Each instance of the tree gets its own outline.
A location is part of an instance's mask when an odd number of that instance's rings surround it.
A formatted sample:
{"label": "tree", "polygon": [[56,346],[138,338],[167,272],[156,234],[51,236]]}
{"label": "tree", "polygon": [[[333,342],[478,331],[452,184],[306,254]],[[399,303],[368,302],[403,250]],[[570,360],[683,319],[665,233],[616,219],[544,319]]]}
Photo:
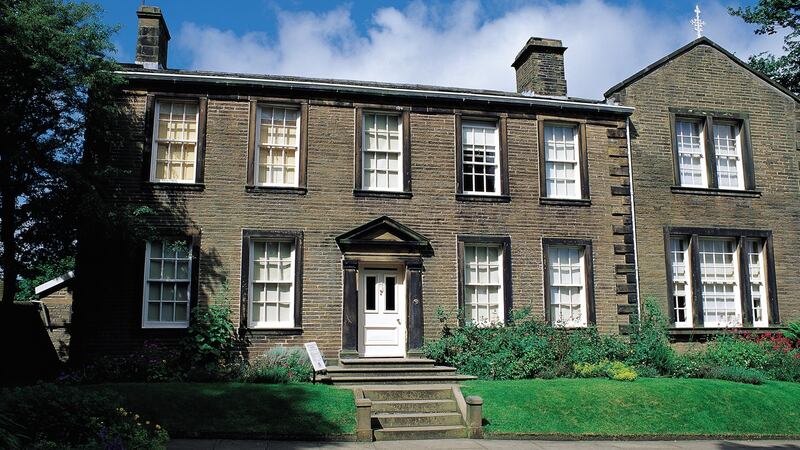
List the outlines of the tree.
{"label": "tree", "polygon": [[781,29],[786,29],[790,32],[784,39],[784,44],[783,48],[786,54],[781,56],[776,56],[766,52],[751,56],[748,61],[751,66],[767,75],[796,94],[800,94],[800,0],[759,0],[758,5],[735,9],[729,8],[731,14],[742,18],[746,23],[758,25],[754,33],[771,35],[776,33]]}
{"label": "tree", "polygon": [[114,72],[117,66],[107,56],[114,49],[109,39],[115,30],[101,23],[97,5],[59,0],[0,0],[0,131],[0,244],[2,251],[0,266],[4,280],[3,305],[13,301],[18,289],[17,280],[20,276],[33,277],[37,267],[74,257],[80,209],[88,207],[84,197],[91,198],[91,171],[98,168],[82,159],[87,135],[87,122],[102,123],[102,115],[114,113],[113,94],[119,87],[120,79]]}

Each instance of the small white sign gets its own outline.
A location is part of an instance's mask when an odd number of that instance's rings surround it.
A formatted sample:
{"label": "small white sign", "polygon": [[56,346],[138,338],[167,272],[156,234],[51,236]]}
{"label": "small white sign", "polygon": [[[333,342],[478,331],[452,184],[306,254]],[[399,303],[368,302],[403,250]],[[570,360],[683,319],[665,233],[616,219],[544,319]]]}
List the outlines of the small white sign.
{"label": "small white sign", "polygon": [[322,355],[315,341],[304,344],[306,350],[315,372],[323,371],[327,369],[323,359]]}

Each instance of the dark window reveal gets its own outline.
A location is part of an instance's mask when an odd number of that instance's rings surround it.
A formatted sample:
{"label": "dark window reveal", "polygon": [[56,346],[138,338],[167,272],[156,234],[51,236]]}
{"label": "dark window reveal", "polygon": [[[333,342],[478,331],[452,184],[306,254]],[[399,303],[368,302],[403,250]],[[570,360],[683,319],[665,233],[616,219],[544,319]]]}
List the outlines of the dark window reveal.
{"label": "dark window reveal", "polygon": [[376,310],[376,300],[375,291],[376,281],[376,277],[372,276],[368,276],[366,279],[366,310],[371,311]]}
{"label": "dark window reveal", "polygon": [[385,284],[386,286],[386,305],[385,309],[388,311],[396,311],[395,302],[395,277],[388,277],[387,275]]}

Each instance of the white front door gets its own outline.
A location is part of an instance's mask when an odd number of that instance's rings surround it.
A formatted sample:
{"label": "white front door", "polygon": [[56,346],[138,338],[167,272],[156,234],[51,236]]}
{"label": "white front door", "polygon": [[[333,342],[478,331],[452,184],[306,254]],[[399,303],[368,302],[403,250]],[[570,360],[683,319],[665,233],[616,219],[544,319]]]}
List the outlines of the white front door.
{"label": "white front door", "polygon": [[405,357],[406,337],[405,290],[404,281],[400,270],[394,269],[365,269],[361,271],[359,294],[360,327],[359,336],[361,357]]}

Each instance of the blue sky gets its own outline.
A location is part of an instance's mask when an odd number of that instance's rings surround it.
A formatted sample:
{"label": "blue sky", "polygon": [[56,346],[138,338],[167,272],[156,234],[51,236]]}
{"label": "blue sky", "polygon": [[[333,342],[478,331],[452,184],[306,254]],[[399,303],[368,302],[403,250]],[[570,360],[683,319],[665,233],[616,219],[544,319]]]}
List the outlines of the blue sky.
{"label": "blue sky", "polygon": [[[383,0],[341,2],[252,0],[147,0],[148,5],[161,6],[171,33],[169,66],[173,68],[228,71],[429,84],[490,89],[514,90],[513,58],[529,35],[561,39],[567,47],[566,66],[569,95],[599,99],[604,90],[695,37],[689,21],[693,16],[694,1],[577,0],[566,2],[509,0],[419,1],[408,2]],[[706,35],[742,58],[763,51],[781,51],[782,36],[754,36],[751,27],[726,13],[726,6],[737,6],[739,2],[711,0],[699,2],[706,24]],[[120,62],[132,61],[137,30],[135,11],[142,0],[102,0],[105,22],[122,27],[114,39]]]}

